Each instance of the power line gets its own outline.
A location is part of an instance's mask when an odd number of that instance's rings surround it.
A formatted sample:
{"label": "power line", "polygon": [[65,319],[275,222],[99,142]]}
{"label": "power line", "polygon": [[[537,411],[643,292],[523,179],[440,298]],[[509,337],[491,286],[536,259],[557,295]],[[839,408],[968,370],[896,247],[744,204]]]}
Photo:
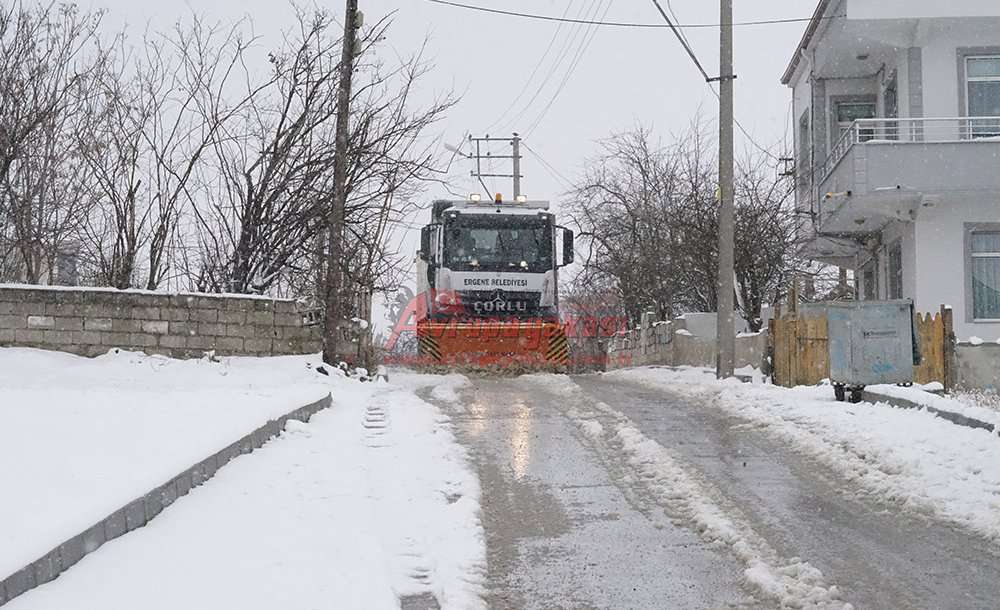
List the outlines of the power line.
{"label": "power line", "polygon": [[524,141],[522,141],[522,145],[539,161],[547,172],[567,189],[567,192],[572,191],[574,187],[572,182],[554,166],[547,161],[541,154],[533,149]]}
{"label": "power line", "polygon": [[[518,94],[497,120],[488,127],[486,131],[488,132],[503,121],[514,108],[528,90],[528,89],[555,45],[561,31],[565,22],[560,21],[547,47],[540,57],[534,68]],[[567,2],[566,8],[562,17],[564,18],[569,14],[572,7],[572,2]]]}
{"label": "power line", "polygon": [[[562,93],[595,37],[598,31],[598,27],[591,27],[590,31],[584,34],[584,40],[577,52],[566,74],[548,103],[526,132],[526,136],[531,134],[539,125]],[[611,0],[608,0],[608,3],[604,10],[602,17],[606,16],[612,5]]]}
{"label": "power line", "polygon": [[[678,30],[662,7],[658,0],[652,0],[652,1],[687,53],[697,68],[703,76],[714,96],[721,102],[721,97],[719,92],[715,87],[713,83],[719,79],[714,79],[709,76],[694,52],[683,33]],[[763,146],[756,142],[749,132],[738,120],[734,118],[734,123],[747,140],[759,151],[773,160],[780,162],[780,159]],[[734,74],[731,78],[735,78]]]}
{"label": "power line", "polygon": [[[522,119],[543,92],[564,61],[569,55],[579,35],[583,28],[578,24],[573,26],[568,38],[561,48],[554,62],[530,99],[520,112],[507,123],[507,127],[513,127]],[[578,16],[596,16],[600,8],[597,0],[591,0],[590,4],[579,12]]]}
{"label": "power line", "polygon": [[[680,23],[680,19],[677,15],[672,6],[671,0],[666,0],[667,8],[673,19],[675,23]],[[690,47],[690,42],[685,33],[682,30],[681,34]]]}
{"label": "power line", "polygon": [[[628,22],[609,21],[559,17],[548,15],[525,13],[465,4],[446,0],[426,0],[430,2],[465,9],[508,16],[545,21],[612,27],[652,29],[664,29],[671,27],[664,24]],[[809,22],[814,19],[810,17],[798,18],[772,19],[740,22],[734,23],[733,26],[757,26],[777,24],[800,23]],[[674,27],[683,29],[714,28],[720,27],[720,24],[710,23],[697,23],[693,24],[674,24]],[[816,18],[823,20],[834,19],[845,15],[835,15]]]}
{"label": "power line", "polygon": [[711,78],[706,71],[688,43],[686,39],[664,10],[658,0],[652,0],[664,20],[678,40],[707,82],[711,82]]}

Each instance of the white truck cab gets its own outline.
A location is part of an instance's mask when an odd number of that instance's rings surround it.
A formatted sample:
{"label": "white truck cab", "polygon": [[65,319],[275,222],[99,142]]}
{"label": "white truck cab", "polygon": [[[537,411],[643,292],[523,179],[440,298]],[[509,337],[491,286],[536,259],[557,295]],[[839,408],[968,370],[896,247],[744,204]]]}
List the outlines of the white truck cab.
{"label": "white truck cab", "polygon": [[484,201],[473,195],[468,201],[434,201],[431,223],[423,228],[417,264],[417,287],[426,307],[417,315],[433,321],[489,319],[531,319],[549,322],[558,322],[558,268],[573,263],[573,231],[557,226],[547,201],[530,201],[523,197],[506,204],[499,195],[494,201]]}

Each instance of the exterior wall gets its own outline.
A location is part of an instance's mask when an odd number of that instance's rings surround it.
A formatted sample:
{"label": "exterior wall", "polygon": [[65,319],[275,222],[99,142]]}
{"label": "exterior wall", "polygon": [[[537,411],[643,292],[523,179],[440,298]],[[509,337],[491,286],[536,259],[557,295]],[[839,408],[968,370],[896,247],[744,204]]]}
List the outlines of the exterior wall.
{"label": "exterior wall", "polygon": [[954,315],[954,328],[957,339],[962,340],[975,336],[991,341],[1000,338],[1000,323],[973,323],[967,314],[968,297],[966,293],[964,234],[966,222],[1000,223],[1000,193],[976,193],[960,194],[956,193],[939,202],[935,206],[922,209],[915,226],[916,244],[916,282],[915,303],[918,311],[936,311],[942,303],[953,307]]}
{"label": "exterior wall", "polygon": [[250,297],[189,294],[168,295],[149,292],[12,286],[0,286],[0,346],[31,347],[68,352],[85,356],[97,356],[115,347],[180,358],[200,357],[207,351],[213,350],[220,355],[264,356],[315,353],[321,350],[318,328],[304,325],[304,316],[294,301]]}
{"label": "exterior wall", "polygon": [[[957,20],[921,22],[916,39],[915,45],[922,48],[924,88],[924,112],[927,117],[966,116],[963,88],[964,73],[960,74],[959,49],[971,47],[997,47],[1000,43],[1000,37],[997,33],[998,20],[981,20],[955,21]],[[993,14],[1000,14],[995,3]]]}

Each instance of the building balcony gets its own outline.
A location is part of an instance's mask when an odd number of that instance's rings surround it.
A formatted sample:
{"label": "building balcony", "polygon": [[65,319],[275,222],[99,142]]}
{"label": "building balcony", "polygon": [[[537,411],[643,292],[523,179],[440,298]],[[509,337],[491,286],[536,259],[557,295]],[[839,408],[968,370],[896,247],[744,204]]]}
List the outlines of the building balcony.
{"label": "building balcony", "polygon": [[930,205],[943,194],[959,191],[1000,191],[1000,117],[965,118],[869,119],[855,121],[834,146],[825,165],[817,169],[819,202],[818,228],[821,234],[832,236],[855,236],[879,231],[891,220],[915,221],[921,206]]}

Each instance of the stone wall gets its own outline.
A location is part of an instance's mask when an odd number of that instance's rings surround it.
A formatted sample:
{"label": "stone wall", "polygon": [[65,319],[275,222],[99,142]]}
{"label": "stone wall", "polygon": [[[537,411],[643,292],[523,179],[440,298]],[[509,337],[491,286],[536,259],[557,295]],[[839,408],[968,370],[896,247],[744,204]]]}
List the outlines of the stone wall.
{"label": "stone wall", "polygon": [[84,356],[95,356],[119,348],[180,358],[202,357],[205,352],[213,350],[219,355],[269,356],[314,353],[322,350],[318,327],[306,325],[304,313],[294,301],[250,296],[229,296],[202,294],[169,294],[144,291],[0,285],[0,346],[32,347],[69,352]]}

